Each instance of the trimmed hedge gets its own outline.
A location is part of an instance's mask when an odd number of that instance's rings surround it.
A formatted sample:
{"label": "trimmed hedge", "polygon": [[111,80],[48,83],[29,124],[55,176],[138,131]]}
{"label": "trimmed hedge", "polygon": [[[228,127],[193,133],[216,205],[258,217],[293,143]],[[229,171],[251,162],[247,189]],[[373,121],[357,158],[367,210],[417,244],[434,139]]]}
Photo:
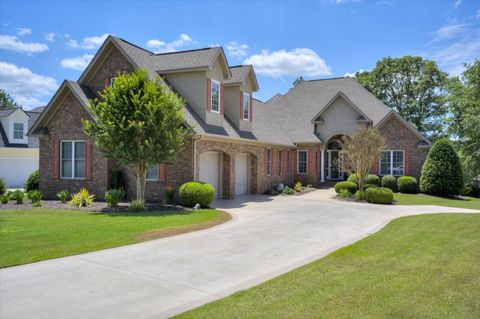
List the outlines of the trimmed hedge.
{"label": "trimmed hedge", "polygon": [[179,194],[180,200],[183,205],[187,207],[193,207],[197,204],[200,204],[201,207],[208,207],[212,201],[215,195],[215,190],[211,184],[200,182],[188,182],[181,185],[179,189]]}
{"label": "trimmed hedge", "polygon": [[431,148],[423,165],[421,173],[420,185],[421,191],[428,194],[448,196],[461,194],[460,193],[463,188],[463,178],[462,167],[459,156],[456,152],[452,143],[447,139],[440,139]]}
{"label": "trimmed hedge", "polygon": [[378,185],[374,184],[365,184],[364,186],[364,190],[368,189],[366,188],[379,187]]}
{"label": "trimmed hedge", "polygon": [[[366,179],[365,184],[373,184],[379,186],[380,186],[380,180],[378,176],[374,174],[368,174]],[[357,174],[353,174],[349,176],[347,180],[348,182],[352,182],[358,185],[358,179]]]}
{"label": "trimmed hedge", "polygon": [[343,190],[348,190],[351,194],[355,194],[358,189],[358,188],[357,184],[352,182],[347,181],[343,181],[335,184],[335,191],[338,195]]}
{"label": "trimmed hedge", "polygon": [[397,191],[397,181],[395,177],[391,175],[386,175],[382,177],[382,185],[380,185],[384,188],[388,188],[395,192]]}
{"label": "trimmed hedge", "polygon": [[364,193],[365,200],[370,203],[379,204],[391,204],[393,201],[393,192],[392,190],[388,188],[376,187],[371,187],[367,189],[366,189]]}
{"label": "trimmed hedge", "polygon": [[416,178],[411,176],[403,176],[398,178],[398,188],[399,192],[404,193],[409,193],[414,194],[418,193],[418,186]]}

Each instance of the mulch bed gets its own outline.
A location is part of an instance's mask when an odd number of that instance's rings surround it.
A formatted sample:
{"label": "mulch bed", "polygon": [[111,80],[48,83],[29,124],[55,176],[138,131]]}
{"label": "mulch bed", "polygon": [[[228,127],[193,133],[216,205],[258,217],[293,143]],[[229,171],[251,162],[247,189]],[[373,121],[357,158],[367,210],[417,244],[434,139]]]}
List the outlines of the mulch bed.
{"label": "mulch bed", "polygon": [[[78,211],[101,212],[127,212],[129,203],[127,202],[119,203],[119,206],[115,208],[108,207],[107,202],[95,202],[89,207],[74,207],[69,204],[69,202],[63,203],[57,200],[41,200],[42,207],[35,207],[32,205],[30,200],[25,200],[23,204],[17,204],[12,200],[5,204],[0,204],[0,210],[25,210],[37,208],[52,209],[73,210]],[[176,205],[168,205],[160,203],[146,203],[146,211],[177,211],[187,210],[184,207]]]}

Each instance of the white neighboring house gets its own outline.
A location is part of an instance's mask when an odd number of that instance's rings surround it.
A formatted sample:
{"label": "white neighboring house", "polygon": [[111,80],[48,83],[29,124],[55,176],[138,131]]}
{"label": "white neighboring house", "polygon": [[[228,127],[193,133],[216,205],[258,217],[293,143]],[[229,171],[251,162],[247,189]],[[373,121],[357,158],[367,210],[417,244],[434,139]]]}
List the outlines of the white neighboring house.
{"label": "white neighboring house", "polygon": [[29,175],[39,167],[39,147],[38,138],[32,137],[28,137],[26,134],[45,107],[39,107],[29,111],[25,111],[21,108],[17,108],[4,110],[0,110],[0,177],[3,178],[8,188],[22,188]]}

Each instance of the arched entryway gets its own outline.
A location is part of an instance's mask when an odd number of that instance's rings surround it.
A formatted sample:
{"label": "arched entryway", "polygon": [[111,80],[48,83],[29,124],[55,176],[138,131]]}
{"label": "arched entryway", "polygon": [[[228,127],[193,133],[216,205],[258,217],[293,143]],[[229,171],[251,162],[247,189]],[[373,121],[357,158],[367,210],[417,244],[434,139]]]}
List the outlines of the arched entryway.
{"label": "arched entryway", "polygon": [[344,180],[345,174],[342,168],[342,155],[341,153],[342,149],[342,145],[343,135],[336,135],[329,139],[326,146],[326,161],[325,165],[326,179],[329,180]]}

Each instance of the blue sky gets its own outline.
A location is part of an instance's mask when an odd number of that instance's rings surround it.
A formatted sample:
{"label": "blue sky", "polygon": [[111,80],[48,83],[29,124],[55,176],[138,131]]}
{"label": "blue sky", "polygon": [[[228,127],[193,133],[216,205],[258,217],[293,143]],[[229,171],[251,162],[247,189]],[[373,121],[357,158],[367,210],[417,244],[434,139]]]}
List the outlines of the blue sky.
{"label": "blue sky", "polygon": [[191,49],[219,45],[224,46],[230,66],[249,62],[255,66],[261,90],[254,96],[262,100],[287,91],[296,77],[303,76],[307,79],[335,77],[373,68],[377,60],[388,56],[419,55],[436,61],[442,69],[457,76],[464,69],[462,64],[480,56],[480,1],[455,0],[435,1],[403,1],[329,0],[312,2],[264,1],[205,2],[195,1],[52,1],[11,1],[1,0],[0,5],[0,85],[27,109],[47,103],[63,79],[77,79],[106,36],[111,33],[155,52]]}

